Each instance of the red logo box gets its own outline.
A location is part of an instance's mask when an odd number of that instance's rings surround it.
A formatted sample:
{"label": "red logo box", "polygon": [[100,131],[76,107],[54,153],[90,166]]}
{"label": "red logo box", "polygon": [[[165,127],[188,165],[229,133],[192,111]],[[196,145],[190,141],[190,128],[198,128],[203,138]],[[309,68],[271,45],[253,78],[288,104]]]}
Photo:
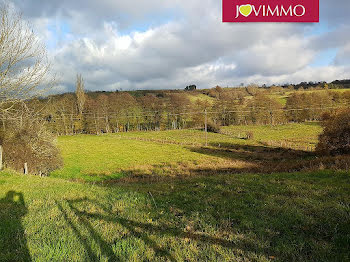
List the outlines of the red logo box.
{"label": "red logo box", "polygon": [[319,22],[319,0],[223,0],[223,22],[311,22]]}

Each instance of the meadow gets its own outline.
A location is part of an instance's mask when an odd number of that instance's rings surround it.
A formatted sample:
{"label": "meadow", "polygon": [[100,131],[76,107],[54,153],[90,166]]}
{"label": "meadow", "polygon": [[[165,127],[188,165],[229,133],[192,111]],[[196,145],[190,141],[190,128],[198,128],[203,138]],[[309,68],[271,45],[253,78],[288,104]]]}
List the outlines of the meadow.
{"label": "meadow", "polygon": [[[275,167],[280,171],[286,171],[288,164],[293,164],[297,160],[302,160],[309,154],[301,150],[311,149],[315,147],[318,135],[323,129],[316,123],[304,123],[302,124],[289,124],[281,126],[233,126],[223,128],[223,134],[207,133],[207,140],[208,145],[206,148],[206,134],[200,130],[180,130],[144,132],[130,132],[115,134],[109,134],[97,136],[93,135],[63,136],[58,138],[58,144],[62,152],[64,163],[63,169],[56,171],[50,175],[57,178],[79,179],[86,181],[104,181],[108,179],[118,179],[125,176],[139,174],[146,176],[160,176],[184,174],[188,175],[206,170],[213,170],[219,172],[222,168],[244,172],[253,171],[260,168],[267,169],[273,168],[283,159],[286,163],[286,169]],[[247,131],[254,133],[254,138],[246,139]]]}
{"label": "meadow", "polygon": [[[0,173],[0,261],[346,261],[350,259],[350,174],[343,166],[350,162],[348,157],[319,158],[311,151],[301,150],[316,142],[321,129],[317,122],[279,126],[235,126],[223,128],[223,134],[208,133],[208,147],[204,132],[199,130],[182,130],[151,132],[135,132],[95,136],[85,135],[59,137],[57,142],[62,152],[64,167],[47,177],[26,176],[13,173],[8,170]],[[255,133],[253,139],[247,139],[245,135],[247,131]],[[275,141],[275,145],[269,145],[269,141]]]}
{"label": "meadow", "polygon": [[111,186],[104,186],[78,183],[54,178],[24,177],[19,175],[2,173],[0,183],[0,261],[214,261],[346,261],[350,259],[349,247],[350,229],[349,209],[350,177],[348,172],[319,171],[311,173],[286,173],[266,175],[248,174],[240,174],[194,177],[178,180],[148,183],[115,184]]}

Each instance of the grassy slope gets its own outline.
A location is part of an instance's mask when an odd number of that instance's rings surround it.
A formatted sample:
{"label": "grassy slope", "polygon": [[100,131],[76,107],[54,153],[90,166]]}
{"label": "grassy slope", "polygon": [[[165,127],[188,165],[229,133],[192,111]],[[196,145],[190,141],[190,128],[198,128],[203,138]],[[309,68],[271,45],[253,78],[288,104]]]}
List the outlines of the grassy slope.
{"label": "grassy slope", "polygon": [[194,95],[190,94],[187,94],[187,96],[192,103],[195,103],[199,101],[200,102],[208,102],[209,104],[213,104],[216,100],[216,99],[204,94],[198,94]]}
{"label": "grassy slope", "polygon": [[284,106],[286,105],[287,101],[287,99],[289,95],[285,94],[286,95],[276,94],[270,94],[269,97],[274,99]]}
{"label": "grassy slope", "polygon": [[29,255],[35,261],[200,261],[345,261],[350,259],[350,219],[349,215],[350,195],[350,174],[339,172],[322,171],[310,174],[297,173],[291,174],[256,175],[242,174],[221,176],[199,177],[148,184],[117,184],[112,187],[82,184],[51,178],[27,177],[0,173],[0,261],[24,261]]}
{"label": "grassy slope", "polygon": [[294,143],[300,145],[305,145],[310,144],[315,146],[318,140],[318,136],[322,131],[322,127],[316,122],[311,122],[307,123],[303,123],[299,124],[295,123],[285,125],[275,126],[236,126],[224,127],[223,130],[233,135],[244,134],[244,132],[249,131],[253,132],[255,140],[261,142],[266,142],[271,140],[278,142],[282,141]]}
{"label": "grassy slope", "polygon": [[[342,93],[350,90],[350,89],[329,89],[325,90],[313,90],[293,91],[284,91],[283,94],[279,92],[275,93],[267,93],[267,94],[270,98],[274,99],[280,103],[284,106],[286,105],[288,97],[293,93],[299,93],[299,94],[303,93],[318,92],[316,93],[331,92],[338,92]],[[204,101],[206,100],[213,104],[216,100],[216,99],[203,94],[200,95],[195,96],[193,95],[189,95],[190,100],[194,103],[197,99],[195,98],[199,98],[199,100]],[[248,101],[254,97],[251,96],[247,96],[245,97]]]}
{"label": "grassy slope", "polygon": [[[316,122],[308,123],[290,124],[275,126],[265,125],[267,126],[258,126],[254,125],[246,126],[236,126],[222,127],[223,134],[208,133],[208,142],[214,145],[221,143],[230,143],[252,145],[256,145],[270,140],[279,141],[287,141],[294,142],[306,145],[309,144],[316,144],[318,137],[322,130],[321,126]],[[186,144],[205,145],[205,133],[197,130],[172,130],[170,131],[146,132],[139,132],[121,133],[116,137],[132,138],[155,139],[165,141],[172,141]],[[252,131],[254,134],[254,139],[247,141],[242,139],[247,131]]]}
{"label": "grassy slope", "polygon": [[[205,144],[205,133],[197,130],[175,130],[173,131],[147,132],[135,132],[97,136],[68,136],[59,138],[59,143],[64,159],[65,167],[53,173],[53,177],[78,178],[86,180],[102,180],[106,178],[117,178],[123,175],[121,171],[140,168],[144,169],[150,167],[170,165],[174,166],[187,164],[200,165],[205,163],[223,167],[227,165],[241,167],[251,162],[240,162],[244,154],[237,152],[236,156],[231,152],[229,157],[227,152],[205,152],[199,148]],[[321,129],[317,124],[311,123],[307,124],[292,124],[274,127],[268,126],[241,126],[227,127],[223,129],[228,135],[208,133],[208,144],[214,149],[220,149],[237,145],[255,146],[256,150],[260,150],[270,141],[277,143],[281,141],[286,141],[292,145],[303,146],[316,143],[317,137]],[[245,136],[245,131],[252,131],[255,139],[247,140],[238,137]],[[252,158],[248,154],[245,158]]]}
{"label": "grassy slope", "polygon": [[[120,170],[138,166],[159,165],[168,163],[187,162],[210,159],[207,157],[181,146],[170,144],[162,144],[145,141],[129,140],[121,139],[115,135],[93,136],[82,136],[68,136],[59,138],[59,145],[62,151],[65,165],[63,169],[54,172],[52,176],[56,177],[73,178],[83,178],[86,180],[97,180],[95,175],[99,175],[98,180],[103,179],[107,176],[116,178],[120,176]],[[214,161],[215,158],[211,157]]]}
{"label": "grassy slope", "polygon": [[[121,177],[120,169],[134,166],[174,164],[169,167],[177,172],[176,166],[185,162],[207,163],[215,162],[211,169],[242,159],[246,162],[257,165],[258,169],[277,163],[290,157],[295,162],[295,155],[259,146],[263,141],[291,139],[301,143],[308,143],[316,138],[321,128],[314,124],[292,125],[276,127],[228,127],[224,130],[230,135],[208,134],[210,147],[204,149],[199,146],[188,146],[194,143],[202,144],[206,141],[203,132],[192,130],[181,130],[161,132],[139,132],[100,136],[59,137],[59,142],[66,166],[49,178],[29,177],[0,173],[0,261],[23,261],[30,256],[35,261],[109,261],[251,261],[343,261],[349,259],[350,227],[349,207],[350,203],[350,175],[345,172],[321,171],[312,173],[272,174],[232,174],[237,166],[225,175],[216,172],[214,176],[191,176],[180,179],[168,179],[154,183],[141,182],[133,183],[110,182],[108,186],[75,183],[53,177],[76,178],[93,181]],[[251,140],[240,139],[238,133],[253,131],[255,139]]]}

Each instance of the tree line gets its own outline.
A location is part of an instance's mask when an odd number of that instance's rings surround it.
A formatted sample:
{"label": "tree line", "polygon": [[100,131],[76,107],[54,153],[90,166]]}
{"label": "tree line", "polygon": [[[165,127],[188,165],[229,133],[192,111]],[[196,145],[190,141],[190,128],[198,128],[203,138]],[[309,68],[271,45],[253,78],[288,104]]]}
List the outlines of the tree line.
{"label": "tree line", "polygon": [[254,124],[259,125],[276,125],[291,122],[318,121],[322,119],[322,115],[327,112],[331,113],[338,107],[350,104],[350,91],[342,92],[321,87],[311,88],[307,91],[273,86],[269,88],[260,88],[253,85],[241,88],[225,88],[217,87],[205,90],[168,91],[164,90],[158,91],[126,92],[84,92],[84,79],[78,74],[76,82],[76,92],[51,96],[47,98],[37,98],[27,101],[28,107],[35,111],[39,111],[49,130],[58,135],[91,134],[112,133],[134,131],[150,131],[191,128],[204,128],[205,112],[207,112],[208,124],[221,126]]}

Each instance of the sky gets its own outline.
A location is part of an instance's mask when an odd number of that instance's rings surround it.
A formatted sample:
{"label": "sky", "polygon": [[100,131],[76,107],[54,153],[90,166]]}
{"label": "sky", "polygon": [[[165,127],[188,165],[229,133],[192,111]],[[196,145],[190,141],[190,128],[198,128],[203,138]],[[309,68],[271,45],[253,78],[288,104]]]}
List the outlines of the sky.
{"label": "sky", "polygon": [[350,78],[350,4],[350,0],[320,0],[320,23],[222,23],[221,0],[63,0],[11,0],[7,2],[22,14],[23,18],[30,23],[34,31],[46,45],[53,72],[57,75],[58,83],[56,92],[73,91],[77,73],[81,73],[85,81],[85,88],[92,91],[101,90],[109,91],[122,90],[159,89],[182,89],[191,84],[195,84],[199,88],[211,88],[217,85],[224,87],[253,84],[275,84],[298,83],[304,81],[327,81]]}

